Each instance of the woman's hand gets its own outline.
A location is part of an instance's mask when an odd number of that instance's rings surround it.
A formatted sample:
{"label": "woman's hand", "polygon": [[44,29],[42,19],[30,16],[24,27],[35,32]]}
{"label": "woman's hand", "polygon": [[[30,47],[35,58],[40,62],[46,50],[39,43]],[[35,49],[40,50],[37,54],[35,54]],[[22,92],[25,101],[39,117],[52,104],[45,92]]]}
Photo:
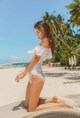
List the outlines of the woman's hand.
{"label": "woman's hand", "polygon": [[22,80],[26,74],[23,72],[18,75],[17,76],[15,79],[18,83],[19,82],[21,78]]}

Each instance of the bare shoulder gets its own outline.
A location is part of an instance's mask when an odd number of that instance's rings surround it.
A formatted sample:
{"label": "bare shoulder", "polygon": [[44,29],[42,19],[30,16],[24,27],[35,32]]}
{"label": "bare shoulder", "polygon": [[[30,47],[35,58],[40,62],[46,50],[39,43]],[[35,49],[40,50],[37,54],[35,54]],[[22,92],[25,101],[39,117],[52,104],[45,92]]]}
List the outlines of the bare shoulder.
{"label": "bare shoulder", "polygon": [[50,48],[49,42],[47,38],[45,38],[45,40],[40,44],[41,46],[46,48]]}

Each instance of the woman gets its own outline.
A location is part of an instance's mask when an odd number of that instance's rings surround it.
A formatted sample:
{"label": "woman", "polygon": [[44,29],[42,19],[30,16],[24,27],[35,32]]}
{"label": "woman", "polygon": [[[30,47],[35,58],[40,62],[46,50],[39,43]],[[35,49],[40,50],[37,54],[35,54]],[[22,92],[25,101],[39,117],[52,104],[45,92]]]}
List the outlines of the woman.
{"label": "woman", "polygon": [[32,50],[28,52],[31,53],[32,58],[31,59],[30,63],[29,64],[25,69],[24,71],[19,74],[16,78],[16,81],[19,82],[21,78],[22,79],[23,79],[25,75],[29,74],[29,79],[26,91],[25,104],[27,108],[28,106],[28,111],[30,112],[34,111],[39,110],[50,108],[61,107],[71,107],[71,106],[67,104],[62,100],[56,97],[46,99],[42,99],[40,98],[40,94],[44,84],[45,80],[44,75],[43,75],[41,67],[44,60],[45,61],[47,59],[51,59],[52,57],[52,55],[54,51],[54,41],[51,34],[50,28],[47,23],[43,21],[41,21],[37,22],[34,26],[34,27],[37,37],[41,39],[41,43]]}

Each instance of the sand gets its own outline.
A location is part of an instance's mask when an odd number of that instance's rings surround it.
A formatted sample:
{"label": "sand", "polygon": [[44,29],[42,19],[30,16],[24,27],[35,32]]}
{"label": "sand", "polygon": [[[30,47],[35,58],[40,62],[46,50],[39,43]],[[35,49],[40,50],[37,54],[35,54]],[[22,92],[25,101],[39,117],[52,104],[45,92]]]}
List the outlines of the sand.
{"label": "sand", "polygon": [[[27,110],[28,109],[24,108],[24,101],[26,88],[28,81],[28,75],[26,75],[18,84],[15,80],[15,78],[22,70],[23,72],[24,68],[7,68],[5,69],[0,69],[0,118],[24,118],[32,118],[34,114],[35,115],[38,113],[36,112],[27,112]],[[46,66],[44,66],[42,67],[45,78],[45,83],[41,93],[40,97],[49,97],[56,96],[64,98],[64,99],[67,98],[67,101],[68,99],[70,103],[71,101],[74,106],[76,102],[77,107],[79,107],[80,108],[80,73],[80,69],[76,69],[72,70],[64,69],[64,67],[52,67],[50,68]],[[44,110],[40,112],[41,111],[37,112],[41,114],[44,112],[48,113],[49,112],[49,114],[52,110],[54,114],[56,112],[54,111],[59,111],[62,109],[54,109],[53,107],[53,109]],[[73,112],[74,109],[66,109],[66,112]],[[78,108],[76,113],[79,112],[80,114],[80,109],[79,109]],[[64,110],[63,108],[62,111]],[[47,110],[51,110],[49,111]]]}
{"label": "sand", "polygon": [[[76,96],[80,95],[80,71],[79,69],[73,70],[65,70],[64,67],[53,67],[49,68],[44,66],[42,67],[43,71],[43,72],[45,76],[45,83],[40,96],[42,97],[46,97],[59,96],[66,97],[68,98],[72,96],[74,97],[76,94]],[[24,68],[9,68],[7,69],[0,69],[0,106],[2,106],[18,101],[24,100],[25,96],[25,93],[28,80],[28,75],[25,76],[23,80],[21,80],[18,84],[15,80],[15,78],[22,70],[23,72]]]}

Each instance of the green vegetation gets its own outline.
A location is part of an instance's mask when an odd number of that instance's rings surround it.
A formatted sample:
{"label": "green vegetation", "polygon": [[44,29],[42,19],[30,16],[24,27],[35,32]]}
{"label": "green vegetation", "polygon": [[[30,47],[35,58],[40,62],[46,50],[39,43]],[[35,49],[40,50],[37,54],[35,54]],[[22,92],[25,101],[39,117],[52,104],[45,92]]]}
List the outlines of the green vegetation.
{"label": "green vegetation", "polygon": [[65,21],[65,20],[60,14],[56,16],[55,14],[54,16],[54,13],[50,15],[48,12],[45,12],[45,13],[42,17],[43,20],[50,26],[52,35],[55,42],[55,50],[53,55],[53,59],[52,57],[51,62],[59,62],[63,65],[68,65],[69,63],[69,58],[73,57],[75,54],[75,56],[77,59],[77,65],[80,65],[80,29],[76,31],[74,31],[72,26],[76,27],[75,26],[76,24],[78,28],[80,25],[80,2],[77,0],[73,0],[75,1],[66,7],[71,9],[70,13],[71,15],[71,16],[69,20],[67,21]]}
{"label": "green vegetation", "polygon": [[73,24],[74,25],[80,25],[80,0],[74,0],[74,2],[73,2],[67,6],[66,6],[69,10],[70,8],[70,13],[71,15],[70,20]]}

